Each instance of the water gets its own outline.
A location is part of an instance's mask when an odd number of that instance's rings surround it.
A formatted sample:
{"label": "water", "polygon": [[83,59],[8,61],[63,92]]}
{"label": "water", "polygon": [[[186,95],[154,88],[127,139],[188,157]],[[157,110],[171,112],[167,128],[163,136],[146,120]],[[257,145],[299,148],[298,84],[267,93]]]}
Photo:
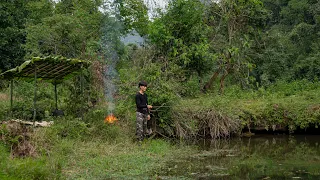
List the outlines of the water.
{"label": "water", "polygon": [[186,157],[181,157],[167,163],[166,167],[161,170],[160,177],[163,179],[221,179],[225,180],[232,179],[287,179],[309,179],[320,180],[320,135],[308,136],[289,136],[285,135],[281,136],[263,135],[258,135],[250,138],[237,138],[229,140],[220,140],[214,141],[202,140],[192,144],[199,149],[199,153]]}

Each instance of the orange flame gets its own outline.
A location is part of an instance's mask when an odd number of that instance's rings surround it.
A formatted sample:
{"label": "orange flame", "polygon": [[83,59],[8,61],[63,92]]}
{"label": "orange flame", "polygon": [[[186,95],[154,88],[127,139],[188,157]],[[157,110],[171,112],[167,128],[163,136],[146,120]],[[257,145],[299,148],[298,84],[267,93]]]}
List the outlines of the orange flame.
{"label": "orange flame", "polygon": [[117,122],[117,119],[112,113],[110,114],[105,118],[104,123],[108,123],[111,124],[115,122],[116,120]]}

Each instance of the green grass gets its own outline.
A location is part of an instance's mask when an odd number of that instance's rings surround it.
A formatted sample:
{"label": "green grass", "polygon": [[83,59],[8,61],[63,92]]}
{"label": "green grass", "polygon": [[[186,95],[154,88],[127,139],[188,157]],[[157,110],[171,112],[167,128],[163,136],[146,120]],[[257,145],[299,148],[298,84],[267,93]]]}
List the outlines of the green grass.
{"label": "green grass", "polygon": [[306,143],[293,142],[290,140],[271,140],[261,139],[258,141],[252,140],[239,141],[239,139],[218,141],[212,142],[205,150],[196,146],[183,143],[174,143],[159,139],[146,140],[140,145],[132,141],[130,137],[121,138],[122,141],[113,141],[111,142],[99,139],[94,139],[86,140],[70,138],[59,138],[59,141],[52,143],[50,148],[34,157],[22,158],[11,158],[9,150],[11,149],[4,145],[0,145],[0,178],[3,179],[154,179],[158,178],[181,179],[196,179],[201,177],[216,178],[222,175],[226,175],[233,179],[260,179],[266,177],[273,179],[290,178],[295,176],[310,177],[305,179],[314,179],[320,176],[319,171],[320,164],[319,147],[312,146]]}
{"label": "green grass", "polygon": [[320,93],[320,82],[313,83],[308,81],[297,81],[292,83],[287,83],[279,82],[268,88],[261,88],[255,91],[251,90],[242,90],[238,87],[234,86],[227,88],[224,95],[210,94],[201,95],[197,98],[187,99],[181,99],[179,103],[175,104],[173,111],[175,113],[182,113],[186,109],[190,110],[191,109],[195,112],[201,112],[207,109],[214,109],[232,118],[241,120],[243,125],[252,124],[256,126],[261,126],[271,130],[272,125],[282,125],[291,127],[293,131],[297,127],[305,128],[311,125],[320,125],[320,96],[317,95]]}
{"label": "green grass", "polygon": [[139,179],[146,179],[157,176],[157,172],[161,167],[165,166],[165,162],[173,158],[178,155],[181,155],[180,149],[163,140],[153,140],[151,141],[146,141],[140,146],[134,143],[128,141],[115,144],[101,143],[97,142],[83,143],[80,142],[74,146],[74,151],[69,156],[69,160],[64,170],[65,172],[65,176],[69,179],[88,179],[125,178],[129,177]]}
{"label": "green grass", "polygon": [[[21,158],[17,157],[13,158],[10,157],[10,148],[6,145],[0,145],[0,177],[4,179],[110,179],[121,179],[125,178],[138,179],[148,179],[151,177],[157,177],[159,171],[165,166],[167,162],[178,157],[182,157],[198,150],[186,147],[181,148],[177,145],[174,145],[170,142],[163,140],[146,140],[140,145],[132,141],[132,138],[128,136],[120,136],[111,141],[107,138],[103,138],[89,134],[82,136],[74,136],[60,137],[60,131],[63,126],[70,124],[60,122],[60,124],[56,124],[52,127],[48,128],[37,129],[32,136],[32,140],[37,148],[38,152],[34,157]],[[84,127],[78,127],[81,131]],[[75,128],[71,132],[76,130]]]}
{"label": "green grass", "polygon": [[36,158],[29,157],[27,158],[11,158],[8,147],[7,147],[0,143],[0,179],[56,179],[60,179],[61,175],[61,169],[59,169],[59,160],[53,159],[53,157],[47,157],[43,156]]}

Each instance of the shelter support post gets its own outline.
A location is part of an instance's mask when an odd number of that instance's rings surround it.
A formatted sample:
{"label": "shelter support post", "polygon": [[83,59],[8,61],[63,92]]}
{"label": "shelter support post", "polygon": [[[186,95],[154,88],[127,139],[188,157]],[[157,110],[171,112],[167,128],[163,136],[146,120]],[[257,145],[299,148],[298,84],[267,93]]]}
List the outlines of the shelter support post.
{"label": "shelter support post", "polygon": [[11,79],[10,84],[10,116],[12,119],[13,111],[13,79]]}
{"label": "shelter support post", "polygon": [[83,87],[84,89],[83,85],[84,87],[83,82],[83,69],[81,66],[80,84],[81,96],[81,107],[80,112],[81,110],[80,114],[81,112],[81,118],[83,121],[84,117],[83,117],[84,115],[84,92]]}
{"label": "shelter support post", "polygon": [[57,91],[57,84],[55,81],[54,85],[55,99],[55,107],[57,111],[58,109],[58,104],[57,100],[58,102]]}
{"label": "shelter support post", "polygon": [[34,95],[33,110],[33,120],[35,126],[36,114],[36,109],[37,93],[37,68],[35,64],[34,67]]}

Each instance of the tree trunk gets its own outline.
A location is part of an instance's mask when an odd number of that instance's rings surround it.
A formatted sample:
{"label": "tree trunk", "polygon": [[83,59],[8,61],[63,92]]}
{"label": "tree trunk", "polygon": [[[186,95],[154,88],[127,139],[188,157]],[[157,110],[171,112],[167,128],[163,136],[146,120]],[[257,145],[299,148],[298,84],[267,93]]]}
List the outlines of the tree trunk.
{"label": "tree trunk", "polygon": [[224,82],[227,75],[228,75],[231,68],[231,65],[229,64],[228,63],[227,68],[225,72],[222,76],[220,80],[220,94],[223,95],[224,91]]}
{"label": "tree trunk", "polygon": [[227,72],[224,74],[223,75],[220,80],[220,94],[223,95],[224,91],[224,81],[226,77],[228,74],[228,72]]}
{"label": "tree trunk", "polygon": [[203,88],[203,92],[205,92],[211,88],[214,81],[217,77],[219,74],[220,69],[216,71],[212,76],[209,81],[205,84]]}

